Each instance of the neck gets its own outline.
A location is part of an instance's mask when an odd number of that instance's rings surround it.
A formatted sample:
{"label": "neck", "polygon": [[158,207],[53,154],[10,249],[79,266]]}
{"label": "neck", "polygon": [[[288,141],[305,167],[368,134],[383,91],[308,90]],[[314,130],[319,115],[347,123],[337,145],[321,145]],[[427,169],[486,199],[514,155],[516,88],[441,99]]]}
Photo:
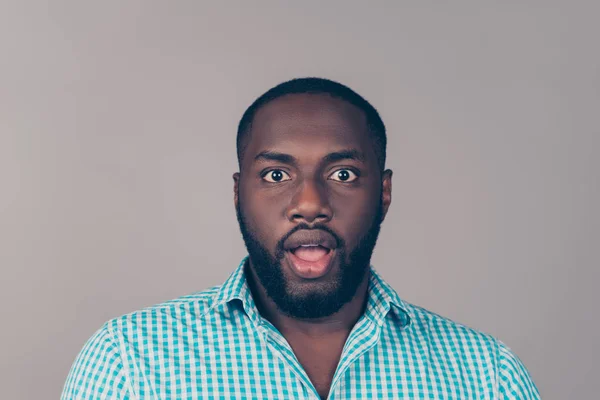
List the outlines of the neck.
{"label": "neck", "polygon": [[280,310],[269,296],[257,277],[250,261],[250,266],[246,272],[248,283],[257,307],[261,315],[270,322],[286,337],[292,335],[301,335],[315,338],[342,334],[347,336],[365,310],[368,292],[369,274],[368,269],[353,298],[332,315],[324,317],[311,319],[303,319],[295,318],[285,314]]}

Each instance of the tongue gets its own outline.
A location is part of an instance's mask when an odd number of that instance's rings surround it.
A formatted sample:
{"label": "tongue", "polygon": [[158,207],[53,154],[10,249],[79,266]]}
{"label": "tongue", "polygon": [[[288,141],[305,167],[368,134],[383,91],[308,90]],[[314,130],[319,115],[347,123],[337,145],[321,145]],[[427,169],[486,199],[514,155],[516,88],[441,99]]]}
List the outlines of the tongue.
{"label": "tongue", "polygon": [[313,262],[317,261],[323,257],[328,254],[328,250],[323,247],[319,246],[312,246],[310,247],[299,247],[294,251],[294,255],[302,260],[306,261]]}

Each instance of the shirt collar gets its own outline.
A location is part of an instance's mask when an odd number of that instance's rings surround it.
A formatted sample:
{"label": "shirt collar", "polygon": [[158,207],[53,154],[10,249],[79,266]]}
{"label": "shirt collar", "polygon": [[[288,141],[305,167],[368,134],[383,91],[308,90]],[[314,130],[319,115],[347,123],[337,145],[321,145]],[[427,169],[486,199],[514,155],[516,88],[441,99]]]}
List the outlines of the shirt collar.
{"label": "shirt collar", "polygon": [[372,265],[370,268],[370,277],[368,299],[365,314],[380,326],[389,312],[393,312],[398,319],[402,328],[408,327],[414,319],[410,307],[401,299],[397,293],[380,275]]}
{"label": "shirt collar", "polygon": [[[381,325],[389,312],[393,312],[400,322],[402,328],[408,327],[413,319],[411,311],[407,304],[402,301],[396,291],[377,273],[375,269],[371,265],[369,284],[367,305],[365,311],[365,316],[371,319],[375,324]],[[247,255],[215,294],[212,305],[210,309],[222,304],[227,304],[236,300],[240,302],[244,310],[250,319],[256,324],[260,324],[260,316],[248,285],[244,271],[244,267],[248,259]]]}

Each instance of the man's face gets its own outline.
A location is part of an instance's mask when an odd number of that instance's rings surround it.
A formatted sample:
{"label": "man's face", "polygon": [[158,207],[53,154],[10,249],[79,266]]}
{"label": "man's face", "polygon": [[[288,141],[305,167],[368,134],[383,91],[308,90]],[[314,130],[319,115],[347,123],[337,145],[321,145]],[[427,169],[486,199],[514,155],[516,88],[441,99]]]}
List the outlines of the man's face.
{"label": "man's face", "polygon": [[365,278],[380,227],[391,200],[391,170],[381,173],[363,113],[353,105],[327,95],[295,94],[276,99],[261,108],[255,115],[245,150],[239,174],[234,174],[236,211],[242,234],[250,256],[250,266],[268,295],[282,312],[294,318],[318,318],[333,314],[350,301]]}

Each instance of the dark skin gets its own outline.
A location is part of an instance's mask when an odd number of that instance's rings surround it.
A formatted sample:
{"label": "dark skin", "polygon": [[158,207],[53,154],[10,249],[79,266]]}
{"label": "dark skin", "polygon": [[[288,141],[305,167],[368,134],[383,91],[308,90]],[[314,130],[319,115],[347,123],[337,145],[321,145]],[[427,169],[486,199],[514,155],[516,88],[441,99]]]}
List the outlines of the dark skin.
{"label": "dark skin", "polygon": [[[353,249],[371,225],[381,200],[384,218],[391,203],[392,170],[380,171],[371,136],[368,131],[364,114],[360,109],[342,100],[319,94],[293,94],[276,99],[262,107],[255,115],[239,173],[234,174],[234,201],[244,215],[249,227],[267,250],[274,253],[277,242],[297,224],[324,223],[344,239],[349,250]],[[275,326],[287,340],[320,396],[326,398],[345,343],[354,325],[363,313],[367,297],[369,275],[365,274],[353,299],[332,315],[316,319],[297,319],[282,313],[268,296],[256,276],[254,267],[250,258],[248,281],[260,314]],[[288,290],[296,294],[328,290],[340,270],[340,260],[334,257],[332,267],[326,275],[316,279],[305,279],[299,276],[284,262],[282,266]]]}

